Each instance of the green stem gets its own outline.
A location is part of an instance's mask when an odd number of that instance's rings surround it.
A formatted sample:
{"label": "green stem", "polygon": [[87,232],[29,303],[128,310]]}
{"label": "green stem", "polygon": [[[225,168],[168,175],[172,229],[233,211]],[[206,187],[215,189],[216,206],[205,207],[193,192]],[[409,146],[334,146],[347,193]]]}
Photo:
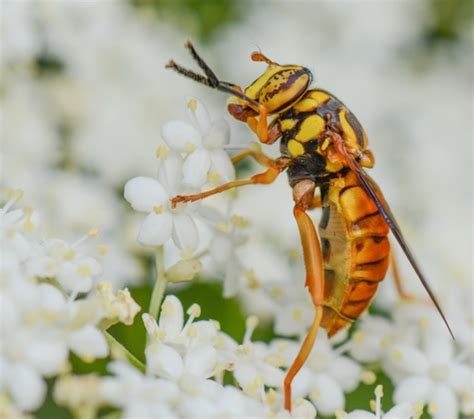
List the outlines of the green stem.
{"label": "green stem", "polygon": [[155,319],[157,319],[167,283],[165,275],[164,262],[164,255],[163,246],[159,246],[156,251],[155,257],[156,271],[156,276],[155,283],[153,289],[149,307],[149,314]]}
{"label": "green stem", "polygon": [[112,358],[119,360],[125,358],[133,365],[142,372],[146,371],[145,365],[132,354],[118,341],[108,332],[104,331],[104,335],[111,351]]}

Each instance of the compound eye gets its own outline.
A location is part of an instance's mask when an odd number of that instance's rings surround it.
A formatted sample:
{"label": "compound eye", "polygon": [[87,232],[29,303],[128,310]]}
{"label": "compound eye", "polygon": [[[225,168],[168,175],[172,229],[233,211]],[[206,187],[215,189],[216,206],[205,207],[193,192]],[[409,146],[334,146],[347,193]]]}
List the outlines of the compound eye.
{"label": "compound eye", "polygon": [[294,67],[281,70],[273,75],[262,88],[259,94],[259,102],[265,106],[270,113],[275,113],[283,111],[294,103],[305,93],[308,88],[312,78],[311,72],[307,69],[303,67],[294,68]]}

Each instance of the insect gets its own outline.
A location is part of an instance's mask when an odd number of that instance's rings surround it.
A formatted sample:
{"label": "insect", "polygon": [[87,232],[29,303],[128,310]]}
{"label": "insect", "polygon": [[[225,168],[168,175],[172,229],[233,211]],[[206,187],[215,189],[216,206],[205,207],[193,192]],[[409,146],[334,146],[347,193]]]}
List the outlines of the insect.
{"label": "insect", "polygon": [[[374,159],[367,147],[367,136],[359,121],[343,103],[329,92],[318,88],[311,88],[312,74],[309,69],[298,65],[281,65],[270,60],[260,52],[251,53],[251,60],[267,63],[266,71],[246,88],[220,80],[188,41],[185,45],[205,75],[183,68],[172,60],[165,66],[193,80],[231,95],[227,109],[233,117],[248,124],[261,143],[270,144],[280,140],[281,157],[272,159],[259,150],[247,149],[233,157],[233,164],[249,156],[268,169],[247,179],[236,180],[201,193],[173,197],[172,205],[194,201],[234,188],[251,184],[271,184],[283,171],[287,172],[294,199],[294,215],[301,238],[306,274],[306,284],[315,308],[314,320],[296,358],[288,371],[284,381],[285,408],[291,412],[291,383],[312,349],[319,327],[325,328],[330,336],[355,321],[368,307],[387,271],[392,259],[388,235],[391,231],[440,314],[452,336],[452,332],[438,303],[413,256],[389,207],[376,183],[363,170],[374,166]],[[307,211],[322,206],[322,214],[318,233]],[[398,275],[394,275],[399,292],[403,293]]]}

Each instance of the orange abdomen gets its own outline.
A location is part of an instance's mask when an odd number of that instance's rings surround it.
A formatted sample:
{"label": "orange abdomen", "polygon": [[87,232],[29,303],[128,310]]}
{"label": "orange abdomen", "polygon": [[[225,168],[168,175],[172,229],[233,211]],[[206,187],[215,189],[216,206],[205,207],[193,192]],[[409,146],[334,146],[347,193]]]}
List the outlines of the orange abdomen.
{"label": "orange abdomen", "polygon": [[377,290],[378,284],[384,278],[389,265],[390,255],[390,245],[387,237],[389,229],[374,203],[357,181],[356,177],[352,173],[348,173],[344,178],[339,179],[335,185],[330,186],[328,192],[323,200],[323,214],[319,228],[325,265],[325,309],[322,324],[327,330],[329,335],[336,333],[339,329],[348,325],[362,314],[368,307]]}

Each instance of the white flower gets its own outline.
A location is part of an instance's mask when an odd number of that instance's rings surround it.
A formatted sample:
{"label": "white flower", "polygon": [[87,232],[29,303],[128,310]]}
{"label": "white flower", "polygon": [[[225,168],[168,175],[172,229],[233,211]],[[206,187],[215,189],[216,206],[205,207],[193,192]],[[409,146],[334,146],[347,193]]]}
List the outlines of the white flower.
{"label": "white flower", "polygon": [[435,337],[423,343],[423,351],[405,344],[395,345],[390,349],[390,357],[387,361],[386,369],[390,375],[392,371],[396,371],[395,379],[397,384],[393,399],[398,403],[407,402],[421,402],[427,404],[429,413],[435,418],[456,417],[460,410],[460,398],[472,392],[472,378],[473,370],[466,365],[459,362],[454,356],[454,345],[448,338]]}
{"label": "white flower", "polygon": [[417,419],[420,417],[423,410],[423,405],[417,404],[404,403],[393,406],[390,410],[385,413],[382,410],[381,401],[383,394],[383,389],[382,385],[378,385],[375,390],[376,400],[371,402],[371,406],[374,405],[373,407],[374,413],[362,410],[355,410],[348,414],[342,411],[337,411],[336,414],[337,419],[410,419],[412,418]]}
{"label": "white flower", "polygon": [[188,311],[190,315],[185,325],[182,304],[175,296],[167,296],[162,306],[158,325],[150,315],[145,313],[142,317],[150,339],[145,351],[147,362],[147,371],[162,377],[181,383],[207,379],[215,375],[217,362],[217,352],[213,345],[213,341],[217,334],[216,328],[212,322],[198,322],[193,324],[194,319],[200,315],[200,309],[198,305],[192,305]]}
{"label": "white flower", "polygon": [[123,408],[123,417],[132,419],[140,417],[178,418],[172,407],[179,399],[179,390],[175,383],[162,379],[151,376],[144,375],[127,363],[115,361],[109,364],[108,369],[115,375],[112,377],[104,377],[101,382],[100,387],[100,391],[103,398],[113,405]]}
{"label": "white flower", "polygon": [[176,120],[170,121],[164,125],[161,132],[164,140],[171,149],[187,154],[183,167],[184,183],[189,186],[198,188],[208,182],[219,183],[229,182],[235,178],[235,172],[231,160],[223,148],[229,141],[229,128],[227,122],[222,119],[212,122],[204,105],[195,98],[188,98],[186,109],[187,114],[192,124]]}
{"label": "white flower", "polygon": [[102,272],[102,268],[98,261],[77,251],[80,244],[89,237],[92,237],[98,234],[98,229],[91,229],[89,233],[71,245],[60,239],[55,239],[45,240],[41,245],[36,247],[34,253],[30,258],[27,264],[27,270],[30,275],[35,275],[41,278],[50,278],[55,277],[66,292],[80,293],[87,292],[91,290],[95,280],[99,277]]}
{"label": "white flower", "polygon": [[[132,206],[137,211],[148,213],[148,214],[141,226],[138,237],[138,241],[142,244],[148,246],[157,246],[165,244],[171,237],[176,245],[184,251],[190,251],[195,250],[198,244],[198,234],[196,224],[192,210],[193,205],[179,205],[175,208],[171,207],[170,199],[176,194],[174,192],[167,190],[165,184],[155,179],[147,177],[137,177],[128,181],[125,187],[124,194],[125,198]],[[173,171],[178,170],[179,160],[176,162],[168,156],[166,160],[170,159],[170,164],[162,167],[161,172],[165,175],[172,174]],[[173,175],[167,177],[174,179]]]}
{"label": "white flower", "polygon": [[[293,397],[304,397],[308,395],[320,413],[324,415],[334,414],[337,409],[343,409],[345,402],[344,394],[353,391],[359,384],[362,374],[362,368],[355,362],[349,358],[339,354],[337,349],[333,349],[325,331],[320,329],[310,356],[293,381]],[[301,345],[296,342],[282,339],[271,343],[275,354],[283,358],[285,366],[289,366],[295,359]]]}

